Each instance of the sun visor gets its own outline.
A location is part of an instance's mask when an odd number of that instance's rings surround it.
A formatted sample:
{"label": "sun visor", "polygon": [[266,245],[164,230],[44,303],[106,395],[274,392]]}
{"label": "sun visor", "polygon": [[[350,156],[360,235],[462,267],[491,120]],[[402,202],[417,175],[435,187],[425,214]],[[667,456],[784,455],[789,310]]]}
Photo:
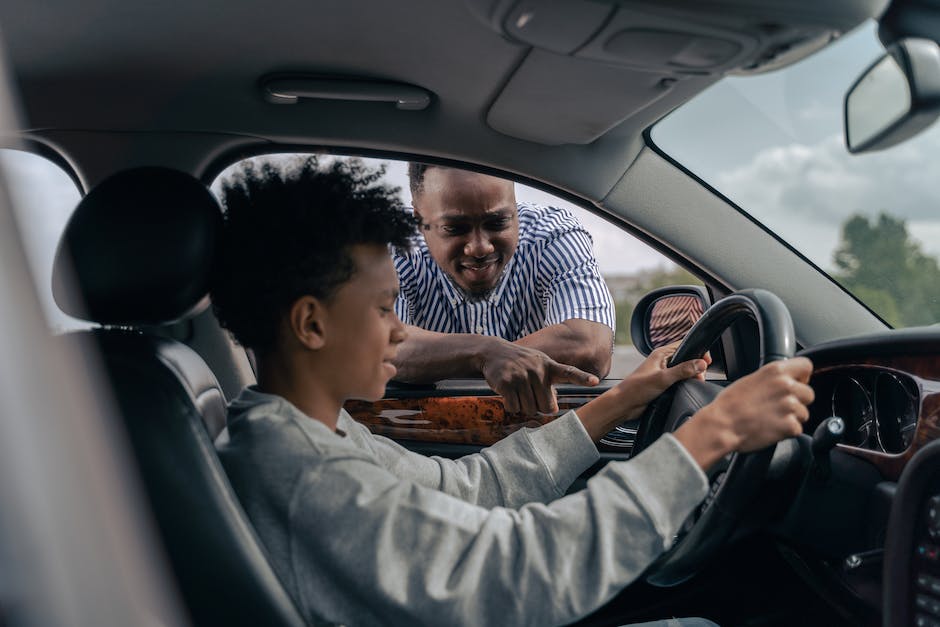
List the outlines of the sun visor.
{"label": "sun visor", "polygon": [[495,99],[486,117],[491,128],[509,136],[545,144],[589,144],[634,114],[681,86],[683,99],[694,95],[696,83],[703,87],[728,74],[750,74],[773,70],[801,59],[868,18],[879,15],[888,0],[841,0],[832,4],[815,0],[715,0],[706,4],[679,0],[640,1],[616,0],[464,0],[478,19],[507,39],[529,48],[525,57]]}
{"label": "sun visor", "polygon": [[592,142],[625,119],[666,94],[679,79],[667,74],[640,71],[534,50],[526,58],[507,83],[487,113],[487,124],[496,131],[518,138],[545,144],[586,144]]}

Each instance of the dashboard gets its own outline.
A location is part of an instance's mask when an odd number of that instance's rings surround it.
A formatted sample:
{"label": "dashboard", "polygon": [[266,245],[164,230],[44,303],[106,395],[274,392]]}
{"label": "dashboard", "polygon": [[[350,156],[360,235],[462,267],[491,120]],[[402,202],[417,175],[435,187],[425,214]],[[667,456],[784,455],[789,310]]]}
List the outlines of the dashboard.
{"label": "dashboard", "polygon": [[809,409],[813,426],[830,416],[839,416],[845,421],[846,429],[843,443],[855,447],[892,454],[902,453],[912,444],[920,410],[922,396],[929,383],[901,371],[879,366],[845,366],[820,369],[814,372],[811,384],[816,394],[816,399]]}
{"label": "dashboard", "polygon": [[[811,436],[822,421],[835,414],[845,421],[844,437],[835,449],[818,457],[813,452],[808,473],[796,473],[801,483],[783,518],[771,525],[782,544],[792,548],[798,568],[814,574],[808,578],[827,599],[838,599],[847,592],[845,612],[868,613],[870,624],[899,625],[940,625],[940,522],[940,492],[937,488],[940,477],[940,327],[923,327],[853,337],[818,345],[799,353],[813,360],[814,370],[810,381],[816,396],[803,432]],[[917,489],[905,489],[913,477],[917,479]],[[933,459],[926,473],[924,459]],[[804,447],[813,445],[804,437]]]}
{"label": "dashboard", "polygon": [[814,372],[811,383],[816,395],[805,430],[810,435],[819,423],[833,415],[841,417],[846,423],[845,435],[839,448],[849,454],[865,459],[875,465],[885,479],[896,481],[907,463],[920,448],[940,437],[940,328],[928,328],[902,330],[835,341],[814,347],[801,353],[814,361]]}

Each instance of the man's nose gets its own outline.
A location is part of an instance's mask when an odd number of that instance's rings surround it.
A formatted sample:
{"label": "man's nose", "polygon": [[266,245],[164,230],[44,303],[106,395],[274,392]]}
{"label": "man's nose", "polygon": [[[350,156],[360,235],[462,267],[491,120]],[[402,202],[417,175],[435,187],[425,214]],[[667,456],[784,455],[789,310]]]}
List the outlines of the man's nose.
{"label": "man's nose", "polygon": [[480,229],[471,232],[469,238],[464,247],[464,254],[468,256],[480,258],[491,254],[496,250],[486,232]]}

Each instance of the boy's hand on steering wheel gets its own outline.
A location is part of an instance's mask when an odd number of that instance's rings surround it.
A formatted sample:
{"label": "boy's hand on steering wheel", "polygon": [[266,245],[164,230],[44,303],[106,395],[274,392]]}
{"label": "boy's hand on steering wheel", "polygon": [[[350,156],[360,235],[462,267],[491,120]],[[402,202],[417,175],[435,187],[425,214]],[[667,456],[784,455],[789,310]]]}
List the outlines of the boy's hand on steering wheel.
{"label": "boy's hand on steering wheel", "polygon": [[814,390],[807,384],[813,369],[812,362],[803,356],[767,364],[751,374],[736,381],[721,392],[714,401],[700,410],[674,434],[704,469],[731,451],[749,452],[761,449],[782,439],[802,433],[802,426],[809,416],[808,405],[814,401]]}

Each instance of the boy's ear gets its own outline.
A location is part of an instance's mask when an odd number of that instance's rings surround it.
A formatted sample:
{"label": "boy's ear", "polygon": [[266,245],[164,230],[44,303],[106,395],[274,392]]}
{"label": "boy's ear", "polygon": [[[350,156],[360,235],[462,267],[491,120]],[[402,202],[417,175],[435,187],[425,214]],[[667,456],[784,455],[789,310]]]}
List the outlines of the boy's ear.
{"label": "boy's ear", "polygon": [[325,308],[322,302],[314,297],[308,295],[297,299],[291,307],[288,314],[288,320],[291,331],[296,339],[303,345],[312,350],[317,350],[323,347],[325,343]]}

